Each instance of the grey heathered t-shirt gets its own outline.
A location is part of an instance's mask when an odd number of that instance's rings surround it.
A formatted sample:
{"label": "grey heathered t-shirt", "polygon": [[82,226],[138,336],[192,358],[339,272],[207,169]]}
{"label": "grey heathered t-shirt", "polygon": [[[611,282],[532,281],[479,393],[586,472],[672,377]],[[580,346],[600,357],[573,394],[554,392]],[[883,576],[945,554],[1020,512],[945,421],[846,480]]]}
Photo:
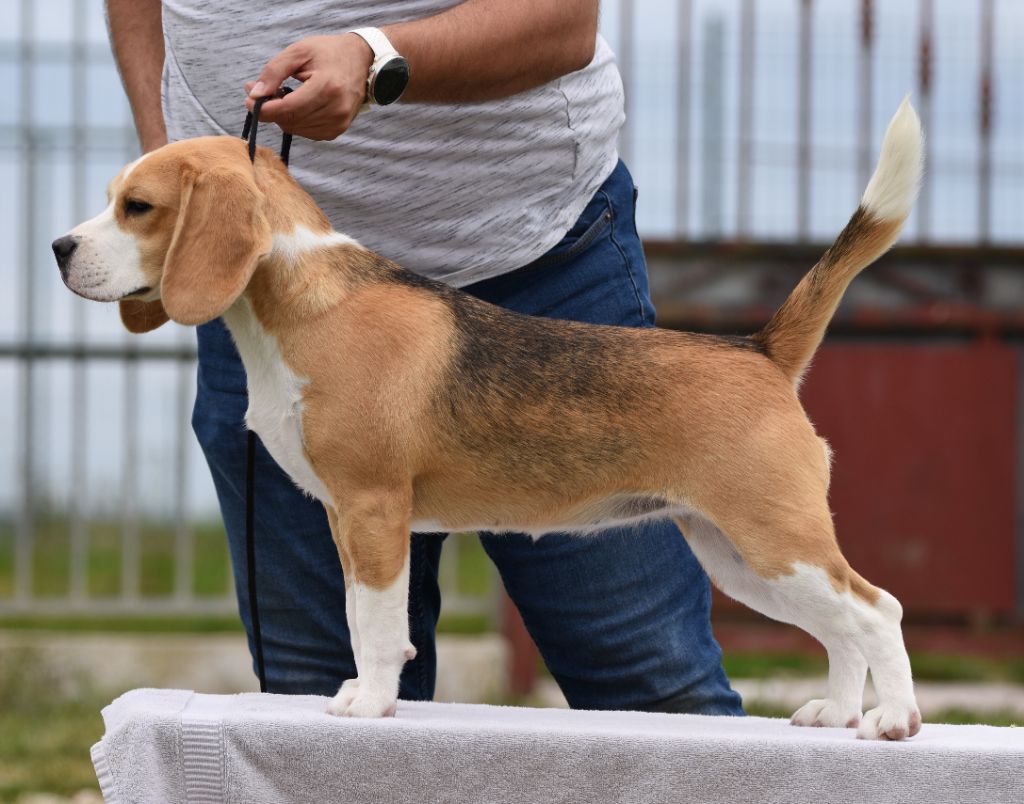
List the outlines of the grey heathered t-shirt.
{"label": "grey heathered t-shirt", "polygon": [[[409,269],[460,287],[528,264],[558,242],[617,163],[616,139],[624,118],[622,85],[611,49],[599,36],[594,60],[584,69],[516,96],[492,102],[452,105],[399,103],[360,114],[346,133],[333,142],[312,142],[296,137],[291,154],[291,171],[327,213],[334,227]],[[163,89],[164,110],[170,140],[214,134],[239,134],[244,118],[244,83],[257,78],[264,63],[289,44],[304,37],[424,18],[457,4],[454,0],[284,0],[260,4],[247,0],[163,0],[163,20],[166,50]],[[260,129],[261,143],[276,148],[280,140],[275,126]]]}

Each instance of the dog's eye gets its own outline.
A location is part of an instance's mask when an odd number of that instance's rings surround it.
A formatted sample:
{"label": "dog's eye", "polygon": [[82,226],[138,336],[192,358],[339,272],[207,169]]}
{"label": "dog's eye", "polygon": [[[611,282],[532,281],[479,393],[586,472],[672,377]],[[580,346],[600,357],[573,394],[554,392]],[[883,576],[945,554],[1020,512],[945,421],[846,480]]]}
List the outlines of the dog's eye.
{"label": "dog's eye", "polygon": [[127,199],[124,204],[124,211],[126,215],[140,215],[149,211],[153,208],[151,204],[142,201],[131,199]]}

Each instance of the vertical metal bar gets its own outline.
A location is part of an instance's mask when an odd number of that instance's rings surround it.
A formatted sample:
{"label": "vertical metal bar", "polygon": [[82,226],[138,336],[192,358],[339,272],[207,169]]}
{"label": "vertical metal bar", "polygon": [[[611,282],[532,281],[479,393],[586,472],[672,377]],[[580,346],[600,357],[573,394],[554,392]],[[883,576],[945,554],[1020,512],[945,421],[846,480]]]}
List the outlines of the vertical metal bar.
{"label": "vertical metal bar", "polygon": [[866,187],[872,172],[872,110],[873,40],[873,7],[872,0],[862,0],[861,7],[859,90],[860,118],[858,152],[859,156],[859,177],[858,188]]}
{"label": "vertical metal bar", "polygon": [[[137,601],[140,595],[141,550],[138,501],[139,497],[139,468],[138,464],[140,431],[139,408],[140,404],[139,379],[138,342],[125,331],[123,337],[128,350],[125,360],[123,396],[124,412],[124,431],[121,510],[122,528],[122,603],[129,607]],[[136,157],[137,146],[133,137],[127,137],[124,143],[124,159],[127,163]]]}
{"label": "vertical metal bar", "polygon": [[[932,86],[934,47],[933,29],[934,9],[934,0],[921,0],[920,15],[920,32],[918,74],[918,87],[919,91],[918,110],[925,134],[931,131],[932,113]],[[917,208],[918,239],[922,242],[928,242],[930,235],[932,170],[926,169],[923,176]],[[931,154],[930,137],[925,137],[925,165],[931,165]]]}
{"label": "vertical metal bar", "polygon": [[710,15],[705,19],[703,40],[704,46],[702,65],[701,187],[701,212],[702,236],[706,239],[720,239],[722,232],[724,171],[723,162],[724,118],[725,26],[724,19],[717,15]]}
{"label": "vertical metal bar", "polygon": [[746,240],[750,230],[751,190],[751,176],[753,141],[753,111],[754,79],[755,17],[754,0],[743,0],[741,8],[740,33],[740,57],[738,136],[737,205],[737,240]]}
{"label": "vertical metal bar", "polygon": [[689,230],[688,219],[689,213],[690,149],[692,37],[692,0],[679,0],[677,44],[678,57],[676,134],[677,140],[676,217],[676,236],[682,240]]}
{"label": "vertical metal bar", "polygon": [[994,45],[994,0],[983,0],[981,7],[981,70],[979,94],[979,127],[980,147],[978,171],[978,239],[981,244],[987,244],[991,237],[992,134],[994,91],[993,55]]}
{"label": "vertical metal bar", "polygon": [[[71,469],[69,511],[70,544],[69,593],[73,600],[80,603],[88,596],[87,566],[88,562],[88,535],[86,519],[86,480],[87,476],[86,455],[87,392],[85,362],[81,359],[75,359],[72,364],[72,387],[70,455]],[[84,0],[75,0],[72,12],[73,40],[71,68],[72,72],[72,218],[76,223],[85,218],[85,167],[87,159],[85,117],[87,105],[86,8]],[[74,299],[72,310],[72,329],[74,341],[79,344],[85,342],[85,306]]]}
{"label": "vertical metal bar", "polygon": [[619,13],[619,31],[618,62],[624,89],[625,121],[620,133],[619,142],[620,157],[629,164],[633,151],[633,140],[634,122],[632,117],[634,106],[632,102],[632,78],[634,66],[634,25],[635,5],[634,0],[620,0]]}
{"label": "vertical metal bar", "polygon": [[188,476],[187,467],[189,436],[188,429],[190,398],[190,362],[182,360],[177,365],[176,437],[174,490],[175,548],[175,595],[183,605],[192,601],[194,581],[194,551],[193,536],[187,512],[187,488]]}
{"label": "vertical metal bar", "polygon": [[[35,329],[35,290],[34,275],[36,228],[36,151],[32,128],[33,124],[34,27],[31,0],[21,0],[20,51],[21,76],[20,125],[22,234],[20,248],[20,261],[23,272],[21,309],[23,316],[21,329],[25,346],[32,345]],[[21,490],[15,540],[14,573],[14,596],[18,605],[27,606],[32,596],[33,586],[33,555],[35,491],[32,437],[35,429],[34,405],[35,369],[33,358],[26,354],[21,363],[19,425],[18,430]]]}
{"label": "vertical metal bar", "polygon": [[810,147],[811,113],[812,5],[812,0],[800,0],[799,23],[798,100],[797,177],[797,238],[805,242],[809,237],[810,191],[811,156]]}
{"label": "vertical metal bar", "polygon": [[137,441],[139,429],[138,404],[139,400],[138,359],[136,355],[130,354],[125,357],[123,397],[124,434],[121,495],[122,580],[122,602],[129,605],[138,599],[140,590],[140,549],[139,539]]}

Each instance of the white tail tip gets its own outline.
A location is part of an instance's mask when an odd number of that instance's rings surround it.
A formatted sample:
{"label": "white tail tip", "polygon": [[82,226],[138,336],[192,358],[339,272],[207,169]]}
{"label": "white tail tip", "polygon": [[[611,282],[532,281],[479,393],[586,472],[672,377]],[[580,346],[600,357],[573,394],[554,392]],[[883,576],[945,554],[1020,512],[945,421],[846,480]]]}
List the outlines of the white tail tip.
{"label": "white tail tip", "polygon": [[919,118],[911,103],[909,93],[891,120],[881,146],[878,164],[861,200],[861,205],[877,218],[888,221],[905,219],[917,197],[923,171],[924,139]]}

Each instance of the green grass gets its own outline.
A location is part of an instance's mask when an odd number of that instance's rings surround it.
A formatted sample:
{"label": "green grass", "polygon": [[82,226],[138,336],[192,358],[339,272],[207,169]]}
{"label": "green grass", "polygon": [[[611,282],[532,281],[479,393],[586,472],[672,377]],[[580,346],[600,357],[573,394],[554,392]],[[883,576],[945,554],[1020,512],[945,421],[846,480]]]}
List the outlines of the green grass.
{"label": "green grass", "polygon": [[457,554],[457,568],[456,585],[459,593],[473,597],[487,597],[491,594],[495,578],[493,567],[478,538],[471,534],[460,534],[447,538],[445,545],[445,550],[455,549]]}
{"label": "green grass", "polygon": [[56,680],[48,674],[45,667],[30,651],[6,652],[0,659],[0,801],[12,802],[25,792],[45,792],[68,796],[81,789],[99,789],[89,754],[89,747],[102,736],[103,727],[100,710],[108,701],[89,694],[71,701],[54,696]]}
{"label": "green grass", "polygon": [[910,658],[916,680],[949,681],[1005,682],[1024,685],[1024,657],[999,659],[984,657],[941,654],[924,654],[912,653]]}
{"label": "green grass", "polygon": [[729,678],[765,678],[770,676],[795,677],[814,677],[827,674],[828,664],[824,655],[769,653],[740,653],[726,652],[723,657],[723,666]]}
{"label": "green grass", "polygon": [[241,622],[237,616],[129,616],[111,615],[107,616],[43,615],[11,615],[0,617],[0,630],[37,630],[82,633],[187,633],[191,634],[206,633],[233,633],[242,631]]}
{"label": "green grass", "polygon": [[[66,514],[39,512],[35,516],[32,570],[33,595],[41,598],[67,596],[70,586],[70,526]],[[107,598],[119,595],[124,583],[124,524],[119,522],[94,520],[87,525],[86,583],[89,597]],[[138,523],[138,567],[139,591],[142,597],[164,597],[172,594],[175,587],[175,532],[173,523],[144,520]],[[193,552],[191,567],[193,594],[199,597],[225,596],[230,587],[231,567],[222,524],[217,522],[192,524]],[[460,536],[447,539],[445,550],[457,552],[457,591],[463,595],[485,597],[491,594],[495,574],[477,538]],[[14,574],[13,523],[0,520],[0,598],[12,596],[15,582]]]}
{"label": "green grass", "polygon": [[[33,594],[39,598],[67,596],[70,586],[70,525],[65,514],[38,512],[35,517],[32,564]],[[124,528],[122,523],[108,520],[94,520],[86,524],[86,584],[89,596],[99,598],[116,596],[120,593],[124,580],[123,551]],[[175,537],[174,523],[144,520],[138,523],[139,560],[138,565],[139,591],[143,597],[168,596],[174,591],[176,570],[174,549]],[[191,564],[192,593],[200,597],[223,596],[229,588],[230,564],[222,525],[218,522],[192,524],[193,552]],[[0,526],[0,597],[10,597],[14,590],[13,524],[4,521]]]}
{"label": "green grass", "polygon": [[[171,613],[157,616],[0,615],[0,627],[12,629],[36,629],[84,632],[107,632],[188,633],[232,632],[242,630],[237,616],[187,616]],[[70,540],[67,516],[38,514],[35,521],[36,533],[33,561],[33,587],[36,597],[66,597],[70,583],[69,568]],[[164,597],[173,594],[175,581],[174,529],[172,524],[147,521],[139,523],[139,590],[143,598]],[[102,599],[119,596],[122,584],[122,523],[93,521],[89,527],[86,576],[89,596]],[[199,597],[222,597],[230,588],[231,568],[223,529],[219,522],[193,525],[193,592]],[[462,596],[490,598],[496,576],[479,540],[469,535],[448,538],[445,549],[457,553],[455,587]],[[12,522],[0,520],[0,599],[12,596],[14,587]],[[443,614],[438,628],[442,633],[477,634],[493,630],[491,618],[484,614],[462,615]]]}

